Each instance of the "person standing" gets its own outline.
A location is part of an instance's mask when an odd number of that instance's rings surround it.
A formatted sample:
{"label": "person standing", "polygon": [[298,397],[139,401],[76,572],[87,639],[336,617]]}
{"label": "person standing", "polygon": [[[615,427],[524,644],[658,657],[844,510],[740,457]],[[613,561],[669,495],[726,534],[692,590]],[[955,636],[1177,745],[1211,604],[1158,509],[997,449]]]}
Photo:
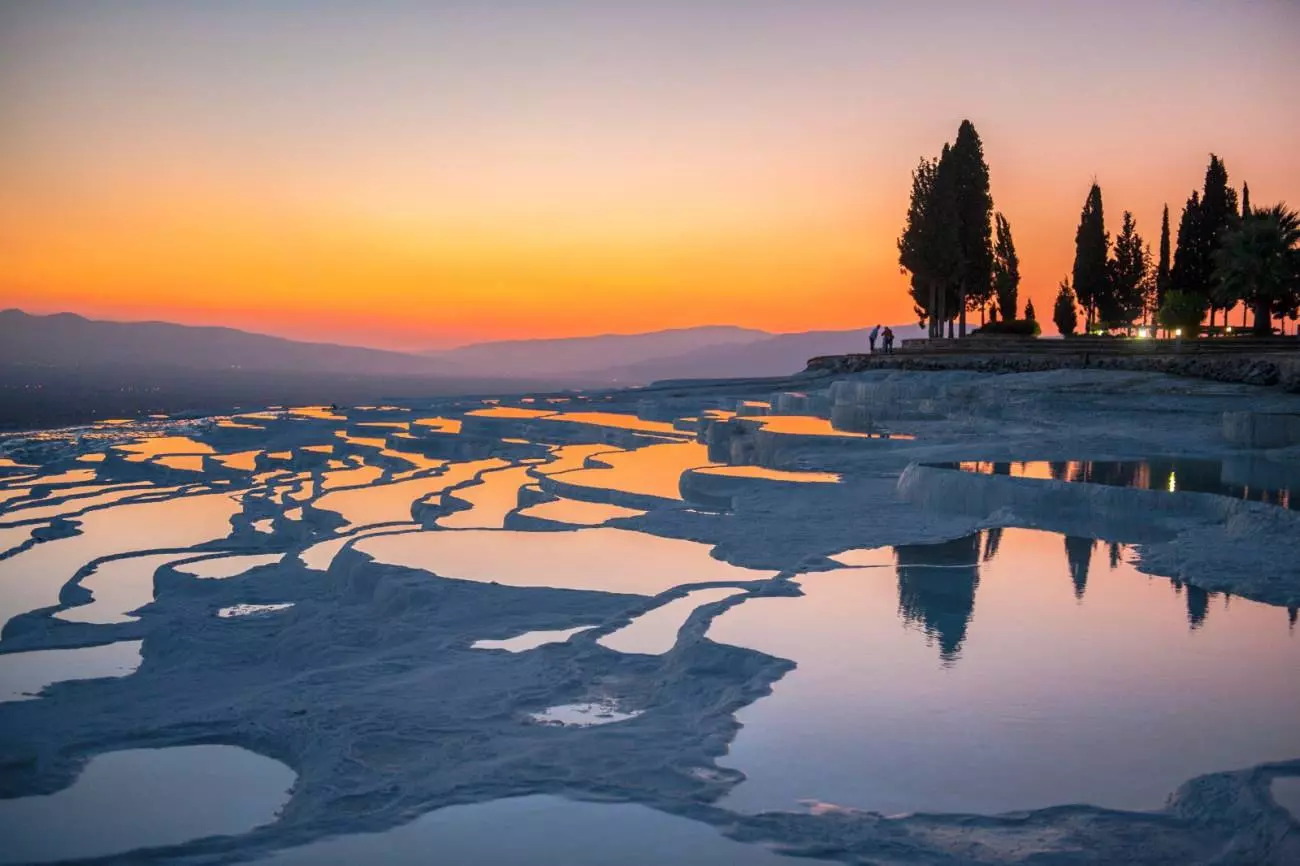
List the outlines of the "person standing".
{"label": "person standing", "polygon": [[892,329],[888,326],[884,328],[883,335],[883,341],[885,354],[892,354],[893,350],[894,335]]}
{"label": "person standing", "polygon": [[875,354],[876,343],[882,327],[877,323],[870,331],[868,335],[869,348],[871,354]]}

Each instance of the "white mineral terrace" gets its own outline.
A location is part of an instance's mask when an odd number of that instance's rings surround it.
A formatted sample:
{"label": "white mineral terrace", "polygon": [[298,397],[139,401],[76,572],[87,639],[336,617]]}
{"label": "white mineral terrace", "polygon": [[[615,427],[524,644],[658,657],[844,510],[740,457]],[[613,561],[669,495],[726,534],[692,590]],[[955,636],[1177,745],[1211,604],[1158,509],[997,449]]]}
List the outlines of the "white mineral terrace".
{"label": "white mineral terrace", "polygon": [[1300,396],[1150,374],[1076,370],[1025,374],[879,372],[788,381],[787,390],[746,380],[596,394],[420,400],[367,408],[288,407],[209,419],[124,421],[0,439],[0,862],[222,863],[763,864],[813,862],[966,863],[1300,863],[1300,559],[1300,448],[1248,448],[1224,437],[1225,412],[1300,412]]}

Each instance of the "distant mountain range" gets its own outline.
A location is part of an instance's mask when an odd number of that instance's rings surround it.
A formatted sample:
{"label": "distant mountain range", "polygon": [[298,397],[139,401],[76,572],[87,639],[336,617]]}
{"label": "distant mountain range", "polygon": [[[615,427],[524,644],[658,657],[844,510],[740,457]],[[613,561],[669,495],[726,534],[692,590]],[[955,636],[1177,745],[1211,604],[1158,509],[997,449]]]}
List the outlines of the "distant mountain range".
{"label": "distant mountain range", "polygon": [[[497,341],[417,354],[331,344],[302,342],[221,327],[194,327],[161,322],[124,323],[92,320],[75,314],[33,315],[14,309],[0,311],[0,365],[62,369],[161,368],[210,372],[226,371],[411,377],[563,382],[586,386],[602,383],[633,385],[664,379],[788,375],[802,370],[809,357],[866,350],[866,329],[779,334],[731,326],[707,326],[628,335],[606,335],[560,339]],[[893,327],[899,341],[921,334],[915,325]]]}
{"label": "distant mountain range", "polygon": [[333,373],[369,376],[416,375],[429,376],[461,374],[442,361],[417,355],[341,345],[303,342],[222,327],[195,327],[162,322],[116,322],[93,320],[74,314],[33,315],[14,309],[0,311],[0,364],[62,368],[123,367],[156,367],[203,371],[236,370],[248,371]]}

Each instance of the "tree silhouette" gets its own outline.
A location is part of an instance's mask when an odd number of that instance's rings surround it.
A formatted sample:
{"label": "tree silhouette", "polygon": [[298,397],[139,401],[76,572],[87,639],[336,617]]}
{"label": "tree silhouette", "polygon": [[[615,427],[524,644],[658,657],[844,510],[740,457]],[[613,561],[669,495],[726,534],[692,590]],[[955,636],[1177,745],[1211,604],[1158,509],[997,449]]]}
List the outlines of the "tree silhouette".
{"label": "tree silhouette", "polygon": [[993,268],[993,282],[997,299],[997,306],[1000,317],[1005,320],[1015,320],[1018,314],[1018,289],[1020,281],[1018,257],[1015,248],[1009,223],[1002,213],[998,212],[995,216],[995,238]]}
{"label": "tree silhouette", "polygon": [[984,304],[991,297],[993,274],[992,223],[993,204],[990,189],[989,172],[979,135],[970,120],[963,120],[959,127],[951,152],[954,172],[956,213],[958,221],[958,238],[959,336],[966,336],[966,313],[969,303]]}
{"label": "tree silhouette", "polygon": [[1083,599],[1088,579],[1092,555],[1096,541],[1091,538],[1066,535],[1064,539],[1067,561],[1076,599]]}
{"label": "tree silhouette", "polygon": [[957,278],[958,261],[957,230],[951,149],[945,143],[941,156],[935,159],[921,159],[912,176],[912,189],[905,225],[898,241],[900,267],[911,274],[911,294],[919,322],[928,323],[930,337],[941,337],[943,323],[949,319],[950,297]]}
{"label": "tree silhouette", "polygon": [[1254,212],[1236,229],[1227,235],[1221,248],[1215,256],[1216,278],[1226,291],[1245,300],[1254,311],[1254,333],[1264,335],[1271,333],[1273,315],[1285,315],[1300,302],[1300,215],[1281,204]]}
{"label": "tree silhouette", "polygon": [[1208,614],[1210,595],[1206,590],[1188,583],[1185,596],[1188,620],[1190,626],[1194,631],[1202,626]]}
{"label": "tree silhouette", "polygon": [[938,643],[942,660],[949,665],[958,658],[973,611],[975,595],[979,583],[980,533],[975,533],[946,543],[931,545],[903,545],[895,548],[899,596],[899,610],[904,620],[920,627],[926,635]]}
{"label": "tree silhouette", "polygon": [[1078,320],[1075,304],[1074,296],[1068,278],[1063,278],[1059,286],[1053,310],[1053,320],[1059,333],[1063,336],[1070,336],[1074,334],[1077,328]]}
{"label": "tree silhouette", "polygon": [[1109,263],[1110,288],[1098,304],[1098,318],[1106,328],[1128,326],[1144,309],[1150,283],[1150,254],[1136,230],[1136,224],[1130,211],[1124,211],[1122,230],[1115,240],[1114,254]]}
{"label": "tree silhouette", "polygon": [[1169,212],[1167,203],[1163,209],[1158,262],[1155,279],[1155,288],[1156,292],[1153,310],[1158,311],[1161,307],[1170,288],[1171,277]]}
{"label": "tree silhouette", "polygon": [[1102,196],[1099,185],[1093,182],[1081,213],[1079,225],[1076,232],[1075,255],[1072,277],[1075,296],[1085,312],[1085,330],[1092,331],[1098,305],[1104,303],[1110,287],[1108,268],[1109,237],[1105,229]]}

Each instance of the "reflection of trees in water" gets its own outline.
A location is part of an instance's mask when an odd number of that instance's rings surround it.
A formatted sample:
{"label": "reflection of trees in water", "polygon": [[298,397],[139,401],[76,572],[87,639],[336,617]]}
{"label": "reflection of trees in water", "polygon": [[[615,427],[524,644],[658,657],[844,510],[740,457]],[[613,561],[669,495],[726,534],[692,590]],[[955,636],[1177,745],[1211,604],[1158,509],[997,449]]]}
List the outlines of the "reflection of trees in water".
{"label": "reflection of trees in water", "polygon": [[984,542],[983,561],[990,561],[997,555],[1002,537],[1003,531],[1003,527],[995,527],[987,530]]}
{"label": "reflection of trees in water", "polygon": [[1297,616],[1300,611],[1298,607],[1293,605],[1287,607],[1289,625],[1293,630],[1297,622]]}
{"label": "reflection of trees in water", "polygon": [[1109,568],[1113,570],[1117,569],[1121,560],[1121,548],[1119,544],[1111,541],[1108,545],[1108,552]]}
{"label": "reflection of trees in water", "polygon": [[974,608],[975,593],[979,582],[979,566],[981,547],[981,532],[950,541],[933,545],[906,545],[895,548],[899,593],[899,610],[905,621],[916,624],[939,645],[941,660],[952,663],[958,658]]}
{"label": "reflection of trees in water", "polygon": [[1223,478],[1223,467],[1221,461],[1190,458],[1154,458],[1147,460],[1108,461],[1055,461],[999,462],[969,461],[958,463],[934,464],[941,467],[991,475],[1041,478],[1045,467],[1047,477],[1058,481],[1091,483],[1101,485],[1176,492],[1197,492],[1219,494],[1300,511],[1300,492],[1283,483],[1275,487],[1252,487],[1226,482]]}
{"label": "reflection of trees in water", "polygon": [[1082,599],[1086,588],[1090,567],[1092,554],[1096,543],[1095,539],[1085,537],[1071,536],[1066,535],[1064,539],[1067,561],[1076,599]]}
{"label": "reflection of trees in water", "polygon": [[1189,626],[1194,630],[1200,628],[1204,622],[1208,613],[1210,599],[1212,594],[1203,589],[1189,583],[1186,588],[1186,601]]}

